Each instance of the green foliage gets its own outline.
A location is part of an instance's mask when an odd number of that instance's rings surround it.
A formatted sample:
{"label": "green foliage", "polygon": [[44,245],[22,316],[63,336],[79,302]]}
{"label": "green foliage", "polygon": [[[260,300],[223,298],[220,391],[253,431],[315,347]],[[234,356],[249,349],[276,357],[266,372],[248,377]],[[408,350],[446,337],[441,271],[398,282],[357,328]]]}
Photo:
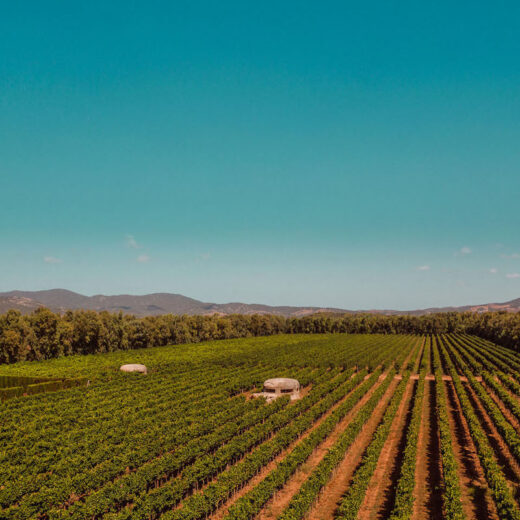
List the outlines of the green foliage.
{"label": "green foliage", "polygon": [[397,484],[394,507],[390,516],[390,520],[407,520],[412,517],[414,500],[416,457],[417,453],[417,445],[422,414],[426,371],[426,364],[425,360],[429,357],[430,347],[430,337],[425,342],[421,363],[420,374],[415,393],[411,419],[406,434],[406,443],[403,460],[401,466],[400,476]]}
{"label": "green foliage", "polygon": [[466,516],[463,510],[458,473],[458,466],[453,449],[451,433],[448,415],[448,405],[446,391],[443,379],[438,347],[436,342],[432,344],[433,350],[433,368],[435,376],[435,384],[437,400],[437,417],[439,425],[440,448],[441,454],[441,462],[443,474],[443,493],[442,493],[444,513],[447,520],[464,520]]}
{"label": "green foliage", "polygon": [[[195,520],[203,518],[210,513],[224,500],[235,492],[277,454],[291,442],[295,441],[305,430],[309,429],[313,422],[362,380],[365,374],[361,373],[354,380],[350,380],[344,387],[334,391],[334,395],[326,397],[317,409],[314,416],[301,417],[286,428],[286,432],[280,432],[279,436],[265,444],[262,448],[248,456],[241,462],[234,467],[222,473],[216,481],[202,494],[196,494],[186,500],[182,508],[166,514],[162,517],[166,520]],[[361,390],[364,392],[373,385],[377,378],[376,374],[366,381],[347,402],[342,404],[337,413],[331,417],[316,431],[310,434],[314,444],[324,437],[332,428],[354,405],[361,396]],[[260,501],[267,500],[265,484],[260,489],[262,493]],[[238,511],[239,518],[244,518],[245,510]],[[306,452],[312,451],[311,446],[307,445]],[[301,456],[302,452],[301,447],[296,452]],[[279,479],[278,486],[283,484]]]}
{"label": "green foliage", "polygon": [[6,400],[10,398],[17,397],[19,397],[23,395],[25,391],[25,387],[21,386],[14,386],[10,387],[0,388],[0,401]]}
{"label": "green foliage", "polygon": [[326,484],[329,480],[334,469],[343,459],[347,450],[352,444],[364,425],[371,416],[379,401],[388,388],[392,381],[395,371],[392,370],[382,383],[375,391],[368,401],[360,410],[354,419],[340,436],[296,494],[280,517],[280,520],[300,520],[304,517],[316,499],[320,491]]}
{"label": "green foliage", "polygon": [[357,469],[353,477],[347,492],[342,499],[336,511],[335,516],[338,520],[356,520],[359,509],[364,499],[367,487],[374,472],[382,449],[391,429],[392,423],[399,407],[409,379],[409,373],[407,373],[399,383],[386,409],[381,422],[374,433],[373,437],[364,454],[361,464]]}
{"label": "green foliage", "polygon": [[[252,520],[309,458],[369,391],[368,399],[355,413],[289,503],[279,520],[299,520],[312,516],[312,507],[394,379],[395,367],[409,367],[411,353],[416,359],[424,338],[413,335],[284,334],[272,336],[200,342],[195,345],[172,346],[61,357],[43,361],[26,361],[0,367],[0,393],[39,392],[19,399],[13,398],[0,403],[0,483],[0,517],[6,520],[125,519],[205,520],[271,463],[277,463],[229,508],[226,520]],[[444,370],[450,374],[500,518],[520,520],[520,511],[480,422],[469,392],[482,404],[512,453],[520,460],[520,436],[503,416],[504,406],[514,415],[520,415],[520,408],[513,394],[520,386],[516,378],[520,358],[512,351],[466,333],[426,337],[414,399],[391,519],[409,519],[412,513],[417,445],[426,376],[432,358],[441,454],[443,515],[447,520],[464,520],[457,466],[452,444]],[[355,518],[389,432],[407,383],[406,376],[395,388],[336,516]],[[286,396],[267,405],[264,400],[246,397],[266,379],[275,376],[297,378],[306,390],[302,399],[291,403]],[[147,376],[120,373],[119,364],[131,361],[142,362],[150,368]],[[59,324],[40,315],[37,338],[59,329]],[[383,367],[391,367],[386,379],[379,381]],[[53,351],[52,343],[40,343],[47,353]],[[461,383],[459,372],[467,376],[468,383]],[[78,387],[88,377],[92,384]],[[81,377],[62,380],[73,373]],[[62,384],[72,388],[58,392]]]}
{"label": "green foliage", "polygon": [[[483,430],[471,404],[466,390],[462,384],[454,364],[444,344],[448,338],[443,337],[440,344],[441,352],[453,381],[458,397],[472,437],[476,447],[479,458],[485,473],[486,479],[490,487],[500,518],[511,520],[520,520],[520,511],[506,480],[502,470],[496,460],[493,450],[485,433]],[[465,367],[465,364],[452,349],[451,352],[458,361],[460,368]]]}
{"label": "green foliage", "polygon": [[[366,357],[387,362],[408,354],[418,338],[412,336],[322,335],[293,335],[212,342],[190,346],[148,348],[131,354],[143,356],[150,368],[147,377],[119,373],[118,369],[125,352],[68,357],[36,363],[32,362],[3,367],[10,373],[37,371],[46,374],[81,370],[84,375],[94,376],[90,386],[7,401],[0,406],[0,440],[3,446],[0,470],[0,517],[12,520],[35,518],[44,513],[48,519],[77,518],[153,518],[163,515],[185,515],[179,518],[205,518],[198,513],[211,511],[253,477],[257,472],[313,426],[317,420],[352,390],[358,398],[381,373],[377,368],[369,383],[363,382],[366,372],[344,367],[366,366]],[[304,387],[311,385],[310,393],[290,405],[284,397],[266,406],[263,399],[246,400],[241,393],[261,386],[264,380],[274,376],[296,377]],[[348,398],[323,424],[330,428],[354,402]],[[323,437],[329,430],[324,427],[317,430]],[[196,491],[209,484],[202,495]],[[183,507],[167,513],[182,502]],[[321,437],[310,437],[318,444]]]}
{"label": "green foliage", "polygon": [[81,378],[67,379],[55,379],[20,376],[4,376],[0,375],[0,402],[6,399],[28,395],[32,395],[43,392],[50,392],[82,385],[86,385],[86,380]]}
{"label": "green foliage", "polygon": [[[288,479],[307,459],[338,423],[355,405],[376,382],[381,372],[377,370],[369,379],[362,384],[314,431],[300,443],[277,466],[269,475],[231,507],[225,519],[230,520],[240,520],[253,518],[278,489],[282,488]],[[361,372],[348,388],[347,392],[362,380],[365,372]]]}
{"label": "green foliage", "polygon": [[[8,364],[26,360],[30,361],[54,358],[74,354],[91,354],[168,345],[203,342],[213,340],[265,336],[277,334],[323,334],[327,333],[370,334],[418,334],[465,333],[477,335],[514,349],[520,349],[520,314],[496,313],[443,313],[421,316],[347,315],[321,314],[295,318],[268,315],[188,316],[167,315],[139,318],[129,315],[90,311],[70,311],[62,315],[56,314],[43,307],[28,315],[23,315],[14,310],[0,316],[0,364]],[[366,359],[366,366],[375,367],[370,359]]]}

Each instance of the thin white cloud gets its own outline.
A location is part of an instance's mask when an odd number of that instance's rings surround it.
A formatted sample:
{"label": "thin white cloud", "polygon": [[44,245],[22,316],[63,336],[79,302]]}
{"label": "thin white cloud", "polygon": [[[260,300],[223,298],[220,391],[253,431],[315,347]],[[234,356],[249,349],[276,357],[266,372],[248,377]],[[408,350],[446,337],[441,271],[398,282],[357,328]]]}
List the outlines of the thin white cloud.
{"label": "thin white cloud", "polygon": [[489,271],[492,274],[496,274],[498,271],[498,269],[493,267],[494,268],[490,268]]}
{"label": "thin white cloud", "polygon": [[45,256],[43,259],[44,262],[50,264],[57,264],[62,263],[62,260],[58,258],[51,256]]}
{"label": "thin white cloud", "polygon": [[469,247],[465,246],[458,251],[459,256],[460,255],[468,255],[472,253],[472,251]]}
{"label": "thin white cloud", "polygon": [[418,266],[417,269],[419,271],[428,271],[432,268],[431,267],[430,265],[421,265],[423,266]]}
{"label": "thin white cloud", "polygon": [[520,259],[520,253],[514,253],[509,255],[505,254],[503,254],[502,253],[501,258],[506,259]]}
{"label": "thin white cloud", "polygon": [[146,263],[150,261],[151,259],[149,255],[143,254],[144,255],[139,255],[136,260],[140,263]]}
{"label": "thin white cloud", "polygon": [[520,273],[508,273],[507,275],[506,273],[506,278],[511,279],[515,279],[520,278]]}
{"label": "thin white cloud", "polygon": [[139,249],[141,246],[138,244],[133,235],[128,234],[127,236],[126,234],[126,242],[127,246],[133,249]]}

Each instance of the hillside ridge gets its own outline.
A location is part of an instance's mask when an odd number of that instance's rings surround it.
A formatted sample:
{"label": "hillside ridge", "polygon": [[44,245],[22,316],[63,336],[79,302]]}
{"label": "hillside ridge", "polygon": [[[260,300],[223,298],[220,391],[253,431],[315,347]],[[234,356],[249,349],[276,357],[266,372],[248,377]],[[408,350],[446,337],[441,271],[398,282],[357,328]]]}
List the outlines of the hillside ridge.
{"label": "hillside ridge", "polygon": [[25,314],[43,306],[57,312],[80,309],[100,311],[122,312],[139,316],[169,314],[209,315],[214,314],[271,314],[289,317],[300,317],[320,312],[335,313],[373,313],[389,315],[421,315],[439,312],[457,311],[462,312],[467,311],[480,312],[504,310],[510,312],[520,312],[520,298],[502,303],[492,303],[454,307],[440,307],[403,311],[387,309],[352,310],[329,307],[309,306],[273,306],[261,304],[250,304],[239,302],[219,303],[203,302],[180,294],[170,293],[154,293],[143,295],[120,294],[116,295],[99,295],[87,296],[64,289],[51,289],[40,291],[21,291],[17,290],[0,293],[0,313],[4,313],[11,309],[15,309]]}

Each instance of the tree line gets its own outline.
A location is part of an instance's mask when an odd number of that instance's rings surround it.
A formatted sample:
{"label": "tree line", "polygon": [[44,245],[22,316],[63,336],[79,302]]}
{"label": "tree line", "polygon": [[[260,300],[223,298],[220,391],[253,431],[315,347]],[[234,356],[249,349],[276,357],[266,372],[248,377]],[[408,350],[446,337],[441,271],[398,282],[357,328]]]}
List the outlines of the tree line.
{"label": "tree line", "polygon": [[483,313],[465,313],[451,312],[417,316],[405,315],[387,316],[379,314],[318,314],[295,318],[271,315],[181,316],[171,314],[158,316],[140,317],[116,313],[77,310],[59,314],[44,308],[40,308],[25,316],[16,310],[11,310],[0,316],[0,363],[11,363],[27,360],[40,360],[75,354],[89,354],[176,344],[287,333],[358,333],[413,334],[467,333],[476,335],[515,350],[520,350],[520,313],[493,312]]}

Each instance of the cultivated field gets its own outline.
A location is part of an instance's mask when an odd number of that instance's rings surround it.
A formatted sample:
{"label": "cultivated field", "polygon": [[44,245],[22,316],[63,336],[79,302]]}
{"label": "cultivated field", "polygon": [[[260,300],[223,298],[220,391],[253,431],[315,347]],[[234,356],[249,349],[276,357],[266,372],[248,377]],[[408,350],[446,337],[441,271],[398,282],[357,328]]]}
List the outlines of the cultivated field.
{"label": "cultivated field", "polygon": [[[0,367],[0,375],[51,378],[84,378],[90,385],[10,399],[0,404],[0,519],[142,519],[195,520],[208,518],[225,520],[370,519],[520,519],[520,355],[471,335],[426,336],[329,334],[273,336],[65,358]],[[302,399],[292,402],[285,396],[268,405],[261,399],[250,399],[250,394],[261,387],[264,380],[276,376],[296,377],[303,386]],[[118,365],[130,362],[147,364],[149,375],[121,374]]]}

